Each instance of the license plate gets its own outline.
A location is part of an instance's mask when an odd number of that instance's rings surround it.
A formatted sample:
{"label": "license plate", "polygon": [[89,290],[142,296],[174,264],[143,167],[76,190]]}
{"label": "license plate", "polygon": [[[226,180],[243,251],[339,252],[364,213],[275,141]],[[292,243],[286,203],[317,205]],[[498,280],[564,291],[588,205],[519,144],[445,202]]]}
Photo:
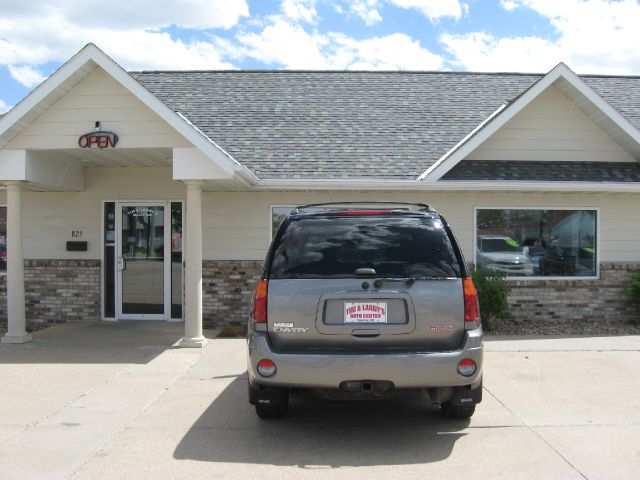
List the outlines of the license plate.
{"label": "license plate", "polygon": [[359,323],[387,323],[387,302],[344,302],[344,324]]}

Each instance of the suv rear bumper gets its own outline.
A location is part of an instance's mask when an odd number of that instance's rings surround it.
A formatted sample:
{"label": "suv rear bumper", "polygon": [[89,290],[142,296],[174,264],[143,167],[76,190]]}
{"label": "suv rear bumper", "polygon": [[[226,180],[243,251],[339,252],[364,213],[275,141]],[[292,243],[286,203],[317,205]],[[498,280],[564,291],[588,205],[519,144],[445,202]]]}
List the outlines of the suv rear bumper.
{"label": "suv rear bumper", "polygon": [[[329,354],[315,353],[277,353],[272,350],[267,333],[261,332],[249,331],[248,342],[249,349],[248,364],[249,383],[267,386],[281,386],[303,388],[339,388],[340,382],[352,380],[392,381],[396,389],[435,387],[450,387],[470,385],[474,388],[481,383],[483,354],[482,341],[482,328],[465,332],[465,339],[462,348],[456,351],[427,353],[350,354],[334,353]],[[275,363],[277,370],[273,377],[265,378],[257,374],[257,363],[263,359],[269,359]],[[464,357],[476,361],[477,369],[472,377],[464,377],[457,372],[457,365]]]}

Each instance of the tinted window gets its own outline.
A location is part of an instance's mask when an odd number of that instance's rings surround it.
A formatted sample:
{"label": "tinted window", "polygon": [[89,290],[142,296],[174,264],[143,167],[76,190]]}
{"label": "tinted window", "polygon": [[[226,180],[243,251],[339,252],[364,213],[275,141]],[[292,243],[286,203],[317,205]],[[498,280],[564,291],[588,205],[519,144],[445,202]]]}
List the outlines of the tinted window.
{"label": "tinted window", "polygon": [[391,277],[459,277],[461,270],[446,231],[439,220],[425,217],[409,216],[360,216],[356,217],[320,217],[292,218],[283,232],[275,249],[270,270],[270,278],[306,278],[353,277],[357,268],[374,268],[378,276]]}

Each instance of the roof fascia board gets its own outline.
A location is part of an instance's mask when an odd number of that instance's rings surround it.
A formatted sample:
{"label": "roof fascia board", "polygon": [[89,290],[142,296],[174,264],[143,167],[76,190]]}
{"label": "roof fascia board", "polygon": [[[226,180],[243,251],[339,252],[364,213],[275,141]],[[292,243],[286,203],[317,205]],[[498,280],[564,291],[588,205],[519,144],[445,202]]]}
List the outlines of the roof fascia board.
{"label": "roof fascia board", "polygon": [[[493,134],[502,127],[539,95],[560,78],[563,78],[597,107],[620,128],[640,145],[640,132],[627,120],[592,89],[576,74],[563,63],[559,63],[556,67],[535,83],[512,103],[492,118],[491,116],[481,124],[480,128],[476,127],[476,134],[471,133],[468,141],[460,146],[457,150],[448,152],[418,178],[424,181],[434,182],[438,180],[457,164],[476,149]],[[482,128],[483,123],[486,127]]]}
{"label": "roof fascia board", "polygon": [[467,142],[479,131],[483,128],[505,109],[508,105],[504,104],[501,106],[482,122],[477,126],[459,142],[446,153],[436,162],[428,169],[417,178],[417,180],[423,180],[435,169],[444,162],[452,155],[463,145]]}
{"label": "roof fascia board", "polygon": [[[257,182],[258,178],[250,170],[235,159],[235,158],[208,136],[194,124],[184,115],[180,112],[175,112],[175,114],[179,117],[203,138],[203,139],[214,147],[216,151],[227,157],[232,163],[233,169],[241,177],[243,181],[253,184]],[[173,111],[169,110],[173,113]]]}
{"label": "roof fascia board", "polygon": [[[0,118],[0,138],[10,129],[16,125],[27,126],[21,122],[26,115],[30,112],[35,109],[50,95],[58,88],[68,91],[69,89],[64,87],[64,82],[76,73],[83,72],[83,77],[89,74],[95,67],[96,63],[90,68],[86,67],[91,64],[92,56],[88,49],[89,45],[81,50],[54,72],[8,112]],[[0,140],[0,147],[9,142],[4,140]]]}
{"label": "roof fascia board", "polygon": [[0,119],[0,136],[17,123],[57,88],[64,87],[64,82],[78,71],[85,71],[85,77],[93,68],[87,70],[86,65],[93,64],[99,66],[104,70],[149,108],[206,155],[228,174],[233,177],[237,172],[244,182],[253,183],[257,182],[257,177],[198,129],[182,115],[177,114],[137,81],[118,64],[95,45],[89,43],[33,91],[21,102]]}
{"label": "roof fascia board", "polygon": [[95,45],[89,44],[85,48],[91,52],[92,59],[102,68],[160,117],[206,155],[214,161],[228,174],[232,176],[235,170],[234,161],[227,153],[212,142],[200,131],[194,128],[194,125],[189,122],[182,116],[178,115],[138,82],[118,64]]}
{"label": "roof fascia board", "polygon": [[607,192],[640,193],[640,182],[617,183],[609,182],[566,182],[544,181],[458,181],[422,182],[414,180],[378,180],[372,179],[366,180],[300,180],[274,179],[272,180],[260,180],[253,188],[257,190],[347,190],[356,191],[369,190],[456,191],[530,191],[543,192],[547,191],[560,192]]}
{"label": "roof fascia board", "polygon": [[565,69],[562,75],[569,85],[574,88],[596,107],[610,120],[635,142],[640,148],[640,131],[627,119],[598,94],[576,74],[563,64],[561,64]]}

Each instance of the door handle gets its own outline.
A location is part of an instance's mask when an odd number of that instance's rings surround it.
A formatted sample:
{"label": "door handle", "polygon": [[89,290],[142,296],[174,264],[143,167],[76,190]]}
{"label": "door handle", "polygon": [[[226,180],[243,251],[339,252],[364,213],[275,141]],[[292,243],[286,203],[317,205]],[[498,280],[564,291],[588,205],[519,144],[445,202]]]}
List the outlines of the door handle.
{"label": "door handle", "polygon": [[125,271],[126,269],[126,262],[125,258],[121,257],[118,257],[117,262],[117,267],[119,271]]}

